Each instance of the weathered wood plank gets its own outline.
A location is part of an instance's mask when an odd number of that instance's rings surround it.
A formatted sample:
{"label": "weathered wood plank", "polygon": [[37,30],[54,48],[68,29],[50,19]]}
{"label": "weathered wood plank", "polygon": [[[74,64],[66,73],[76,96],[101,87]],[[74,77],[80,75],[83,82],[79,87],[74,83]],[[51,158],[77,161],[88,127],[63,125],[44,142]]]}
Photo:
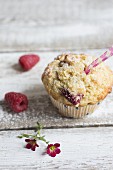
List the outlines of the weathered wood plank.
{"label": "weathered wood plank", "polygon": [[[73,170],[77,169],[81,170],[109,170],[107,169],[112,170],[113,168],[113,151],[112,153],[113,147],[113,128],[107,128],[102,127],[104,128],[86,128],[64,129],[58,129],[44,130],[43,132],[46,136],[46,138],[50,140],[52,142],[60,142],[61,144],[61,150],[62,150],[61,154],[56,157],[57,158],[52,158],[47,155],[43,155],[44,150],[45,152],[46,145],[42,143],[40,143],[40,147],[35,151],[37,152],[33,152],[24,148],[25,143],[24,140],[22,140],[15,137],[21,133],[25,133],[26,131],[17,131],[0,132],[0,169],[5,170],[24,170],[28,169],[33,170],[39,169],[43,170],[48,169],[54,170],[55,169],[69,169]],[[32,131],[28,131],[26,132],[31,133],[32,133]]]}
{"label": "weathered wood plank", "polygon": [[[37,65],[37,66],[30,71],[28,72],[22,72],[18,66],[18,57],[24,53],[8,53],[0,54],[0,101],[0,129],[11,129],[26,128],[30,128],[34,127],[37,121],[41,122],[46,127],[78,127],[83,126],[81,127],[88,126],[103,126],[107,125],[108,126],[113,125],[113,93],[111,93],[101,105],[99,109],[92,115],[87,116],[86,118],[77,120],[78,119],[65,118],[61,117],[58,113],[57,109],[54,108],[50,101],[50,100],[45,91],[41,81],[41,75],[46,65],[55,58],[58,54],[59,53],[53,52],[47,52],[49,53],[39,52],[41,53],[37,53],[41,56],[41,60]],[[19,114],[15,114],[10,110],[8,108],[2,100],[3,100],[5,92],[14,91],[25,93],[28,96],[29,100],[29,109],[25,112]],[[81,51],[86,53],[95,55],[99,55],[105,51],[105,49],[101,50]],[[112,58],[105,62],[113,69],[113,58]]]}
{"label": "weathered wood plank", "polygon": [[80,0],[82,1],[76,0],[77,1],[71,0],[59,0],[55,1],[51,0],[24,0],[20,1],[16,0],[0,0],[0,51],[25,51],[31,50],[64,49],[74,49],[101,48],[105,48],[112,45],[113,39],[113,35],[112,31],[113,29],[113,0],[102,0],[98,1],[98,0],[93,1],[87,0]]}

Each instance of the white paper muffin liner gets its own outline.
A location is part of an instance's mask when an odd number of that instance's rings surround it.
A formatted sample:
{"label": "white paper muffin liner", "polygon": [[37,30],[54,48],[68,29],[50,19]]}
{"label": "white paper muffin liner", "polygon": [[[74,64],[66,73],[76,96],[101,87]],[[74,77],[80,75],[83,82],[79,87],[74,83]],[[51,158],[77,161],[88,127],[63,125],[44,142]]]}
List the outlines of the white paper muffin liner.
{"label": "white paper muffin liner", "polygon": [[70,106],[65,105],[62,103],[61,103],[53,98],[53,97],[50,96],[52,102],[55,107],[58,108],[60,114],[63,116],[67,117],[80,118],[85,117],[83,116],[91,114],[99,107],[99,103],[92,105],[87,105],[82,107]]}

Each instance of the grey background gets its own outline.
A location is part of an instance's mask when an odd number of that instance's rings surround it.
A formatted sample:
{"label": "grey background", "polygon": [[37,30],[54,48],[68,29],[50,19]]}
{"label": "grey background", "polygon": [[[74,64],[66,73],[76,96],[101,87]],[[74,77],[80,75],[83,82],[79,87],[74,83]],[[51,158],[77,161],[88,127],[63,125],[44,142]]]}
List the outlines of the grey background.
{"label": "grey background", "polygon": [[113,0],[56,0],[58,1],[52,0],[4,0],[0,0],[0,51],[26,51],[45,50],[43,51],[52,50],[68,50],[101,48],[105,48],[111,46],[113,42]]}

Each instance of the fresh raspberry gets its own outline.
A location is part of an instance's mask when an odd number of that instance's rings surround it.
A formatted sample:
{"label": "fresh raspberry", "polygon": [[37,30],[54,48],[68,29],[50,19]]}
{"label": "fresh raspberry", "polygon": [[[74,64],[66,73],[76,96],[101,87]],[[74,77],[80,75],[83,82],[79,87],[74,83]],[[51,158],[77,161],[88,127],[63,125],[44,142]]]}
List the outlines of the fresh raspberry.
{"label": "fresh raspberry", "polygon": [[27,54],[29,55],[24,55],[20,57],[19,62],[22,67],[25,71],[27,71],[31,69],[33,67],[39,62],[40,58],[38,55],[32,54]]}
{"label": "fresh raspberry", "polygon": [[62,90],[61,88],[61,93],[64,97],[65,96],[66,99],[74,105],[75,105],[79,104],[84,95],[82,94],[78,94],[75,96],[68,91],[67,89],[63,88]]}
{"label": "fresh raspberry", "polygon": [[21,112],[27,109],[28,107],[28,101],[27,97],[23,94],[14,92],[8,92],[10,93],[6,93],[5,96],[5,100],[6,102],[13,111],[17,113]]}

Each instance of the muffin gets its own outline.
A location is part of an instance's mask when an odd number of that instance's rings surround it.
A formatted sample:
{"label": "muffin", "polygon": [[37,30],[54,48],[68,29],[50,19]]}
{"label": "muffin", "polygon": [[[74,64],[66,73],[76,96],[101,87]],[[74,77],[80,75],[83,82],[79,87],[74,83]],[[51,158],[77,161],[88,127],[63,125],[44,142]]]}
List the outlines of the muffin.
{"label": "muffin", "polygon": [[113,72],[106,66],[102,63],[93,69],[92,69],[88,75],[86,75],[85,71],[86,67],[93,62],[95,58],[93,56],[89,56],[84,54],[62,54],[55,58],[53,62],[52,62],[46,67],[44,72],[42,76],[42,81],[50,97],[53,104],[58,108],[61,115],[68,117],[79,118],[80,118],[86,115],[93,113],[98,106],[108,94],[112,91],[113,79]]}

